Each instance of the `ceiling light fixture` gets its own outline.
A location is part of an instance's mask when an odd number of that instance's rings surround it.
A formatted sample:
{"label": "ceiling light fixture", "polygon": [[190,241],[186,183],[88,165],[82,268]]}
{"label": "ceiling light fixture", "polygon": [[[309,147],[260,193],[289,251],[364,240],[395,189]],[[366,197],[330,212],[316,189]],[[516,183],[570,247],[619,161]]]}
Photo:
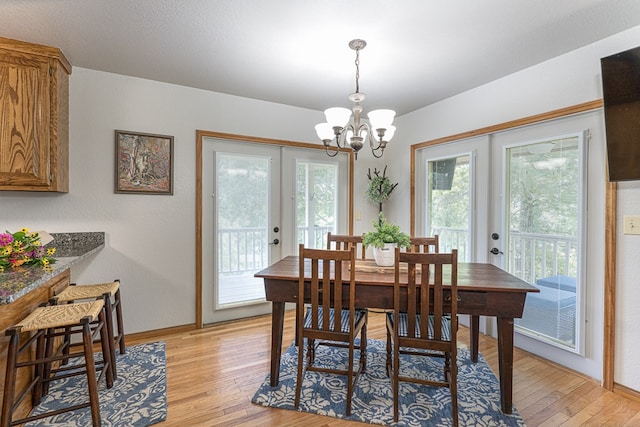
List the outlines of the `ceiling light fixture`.
{"label": "ceiling light fixture", "polygon": [[[348,97],[354,104],[351,110],[341,107],[328,108],[324,112],[327,122],[315,126],[317,135],[323,142],[327,155],[333,157],[337,155],[338,151],[329,149],[332,141],[336,143],[338,149],[346,148],[348,144],[354,150],[356,160],[359,150],[363,147],[365,142],[368,142],[374,157],[378,158],[382,156],[387,144],[392,138],[396,130],[392,123],[395,116],[395,111],[387,109],[374,110],[368,113],[368,118],[370,123],[362,122],[361,117],[362,110],[361,102],[366,98],[365,94],[359,92],[359,53],[366,45],[366,41],[359,39],[355,39],[349,42],[349,47],[356,52],[355,64],[356,68],[355,80],[356,84],[356,91]],[[373,134],[372,129],[377,134],[377,138]],[[350,119],[353,111],[353,120]]]}

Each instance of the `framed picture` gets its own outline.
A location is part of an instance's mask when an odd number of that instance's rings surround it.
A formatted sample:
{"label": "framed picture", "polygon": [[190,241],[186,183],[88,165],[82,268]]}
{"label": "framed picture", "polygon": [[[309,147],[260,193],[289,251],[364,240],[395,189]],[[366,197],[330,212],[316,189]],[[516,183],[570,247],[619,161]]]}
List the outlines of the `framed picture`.
{"label": "framed picture", "polygon": [[148,194],[173,195],[173,136],[115,130],[115,193]]}

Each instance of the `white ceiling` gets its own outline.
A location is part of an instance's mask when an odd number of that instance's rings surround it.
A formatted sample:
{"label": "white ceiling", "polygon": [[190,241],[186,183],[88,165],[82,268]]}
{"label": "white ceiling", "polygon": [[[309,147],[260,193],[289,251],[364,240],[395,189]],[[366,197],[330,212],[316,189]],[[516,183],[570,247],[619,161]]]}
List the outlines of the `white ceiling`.
{"label": "white ceiling", "polygon": [[640,0],[448,0],[438,1],[416,0],[0,0],[0,36],[60,47],[73,66],[122,74],[318,110],[333,106],[349,106],[348,95],[355,91],[355,53],[347,45],[354,38],[364,38],[369,45],[360,53],[360,90],[368,95],[364,109],[391,108],[403,114],[562,54],[640,24]]}

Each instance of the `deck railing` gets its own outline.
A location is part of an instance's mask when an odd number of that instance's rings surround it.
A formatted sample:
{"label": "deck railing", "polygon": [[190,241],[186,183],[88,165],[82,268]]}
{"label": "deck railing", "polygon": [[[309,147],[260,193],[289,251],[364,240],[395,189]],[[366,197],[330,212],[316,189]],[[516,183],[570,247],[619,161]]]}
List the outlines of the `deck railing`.
{"label": "deck railing", "polygon": [[511,231],[510,236],[512,250],[507,254],[508,270],[513,274],[534,285],[537,279],[558,275],[563,275],[571,277],[577,277],[578,266],[577,239],[572,237],[546,234],[517,232]]}
{"label": "deck railing", "polygon": [[[564,275],[576,278],[577,270],[577,239],[572,237],[535,233],[526,233],[510,231],[511,249],[507,254],[507,263],[508,271],[533,285],[537,279],[557,275]],[[453,249],[458,249],[460,260],[467,260],[468,251],[469,233],[467,229],[440,227],[433,230],[439,236],[440,252],[449,252]]]}
{"label": "deck railing", "polygon": [[[264,227],[247,227],[243,228],[218,228],[217,250],[218,258],[218,273],[223,274],[229,273],[238,274],[259,270],[268,266],[268,250],[265,249],[269,243],[268,238],[268,230]],[[326,244],[326,234],[334,227],[298,227],[298,242],[310,247],[324,248]]]}
{"label": "deck railing", "polygon": [[[512,250],[507,253],[507,269],[513,274],[532,284],[539,278],[557,275],[576,277],[577,267],[577,239],[571,237],[533,233],[524,233],[512,231],[510,235]],[[269,243],[267,229],[263,227],[246,227],[248,228],[218,229],[218,269],[220,273],[242,273],[257,270],[268,266],[268,253],[265,249]],[[458,249],[460,260],[465,260],[468,254],[468,230],[442,227],[434,230],[434,234],[439,234],[440,252],[449,252],[453,249]],[[326,235],[333,227],[298,227],[298,243],[303,243],[307,246],[322,248],[326,245]]]}

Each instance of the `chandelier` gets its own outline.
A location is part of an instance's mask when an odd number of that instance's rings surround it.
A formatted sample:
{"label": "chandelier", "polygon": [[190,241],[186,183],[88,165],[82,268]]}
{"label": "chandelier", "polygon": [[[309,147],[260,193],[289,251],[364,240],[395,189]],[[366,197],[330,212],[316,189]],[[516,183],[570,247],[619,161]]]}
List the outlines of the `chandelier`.
{"label": "chandelier", "polygon": [[[374,110],[368,113],[369,123],[363,122],[361,116],[363,110],[361,104],[367,95],[359,92],[359,53],[366,45],[366,41],[359,39],[355,39],[349,42],[349,47],[356,52],[355,64],[356,68],[355,81],[355,92],[348,97],[354,104],[351,110],[343,107],[328,108],[324,112],[327,122],[315,126],[317,134],[324,144],[326,153],[331,157],[337,156],[339,150],[348,146],[354,151],[356,160],[359,151],[367,141],[375,158],[379,158],[382,156],[387,144],[392,138],[395,132],[395,128],[392,124],[396,111],[385,109]],[[332,140],[336,145],[338,150],[329,150]],[[353,120],[351,118],[353,112]]]}

